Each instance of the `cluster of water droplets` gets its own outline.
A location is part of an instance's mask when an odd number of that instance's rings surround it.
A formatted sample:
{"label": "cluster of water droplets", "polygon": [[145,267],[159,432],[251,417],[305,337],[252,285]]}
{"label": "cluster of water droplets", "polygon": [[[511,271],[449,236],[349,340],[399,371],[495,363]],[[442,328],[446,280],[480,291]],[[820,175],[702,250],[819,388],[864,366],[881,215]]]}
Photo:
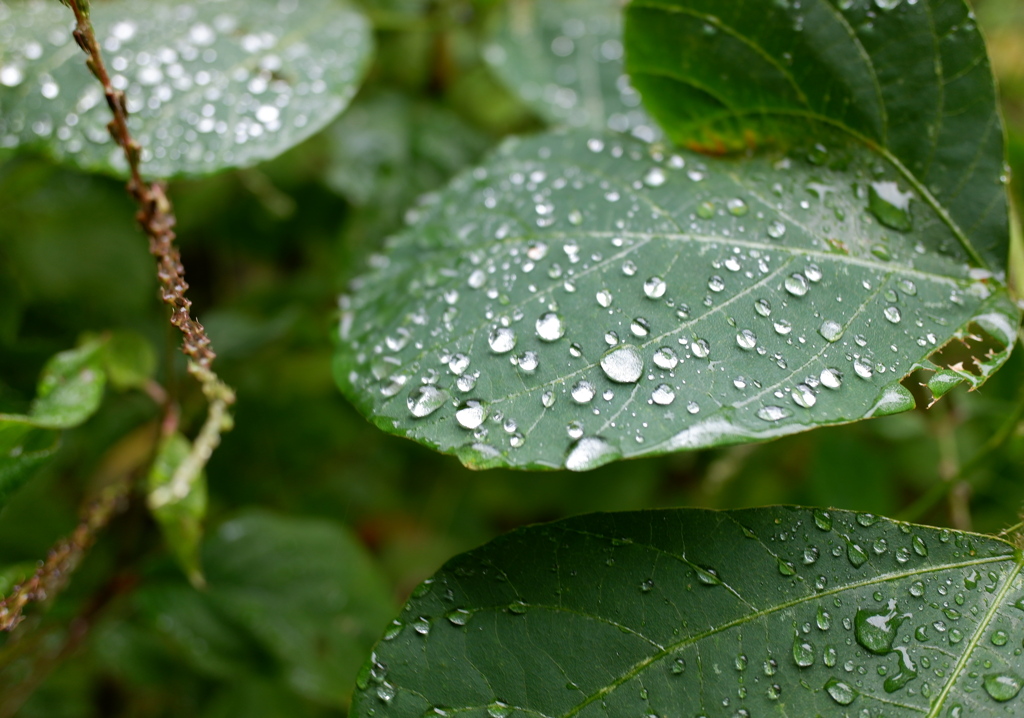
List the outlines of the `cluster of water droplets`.
{"label": "cluster of water droplets", "polygon": [[[98,4],[92,16],[114,89],[125,91],[131,129],[142,146],[146,174],[159,176],[200,172],[263,160],[323,126],[345,106],[357,88],[370,50],[369,25],[358,11],[321,0],[242,3],[220,1],[207,3],[149,3],[140,12],[127,2]],[[83,56],[71,36],[68,9],[42,0],[30,0],[22,5],[0,7],[0,147],[42,143],[55,154],[86,166],[109,165],[123,168],[124,162],[105,129],[110,117],[99,83],[83,68]]]}

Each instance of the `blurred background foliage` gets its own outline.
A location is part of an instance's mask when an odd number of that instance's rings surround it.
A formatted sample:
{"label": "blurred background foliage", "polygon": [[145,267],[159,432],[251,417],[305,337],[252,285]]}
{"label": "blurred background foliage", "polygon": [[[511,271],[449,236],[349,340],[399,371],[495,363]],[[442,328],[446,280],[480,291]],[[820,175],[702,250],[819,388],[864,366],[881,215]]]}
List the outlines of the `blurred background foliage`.
{"label": "blurred background foliage", "polygon": [[[330,368],[338,293],[416,199],[473,162],[507,133],[539,130],[544,122],[502,85],[480,59],[485,28],[496,3],[461,0],[367,0],[365,8],[377,27],[378,54],[368,80],[348,112],[326,130],[270,164],[172,184],[183,256],[197,312],[213,339],[221,375],[239,391],[235,425],[208,466],[209,510],[203,558],[209,589],[199,592],[187,583],[140,500],[112,523],[62,594],[0,641],[0,715],[54,718],[141,716],[343,716],[357,670],[402,600],[447,558],[520,525],[586,512],[676,506],[728,508],[783,503],[840,507],[989,532],[1014,524],[1024,500],[1024,435],[1012,412],[1021,402],[1022,352],[979,392],[956,391],[931,409],[793,436],[779,441],[618,463],[587,474],[470,473],[456,461],[374,429],[346,404],[333,384]],[[157,377],[182,406],[184,428],[194,432],[203,417],[203,399],[187,378],[162,306],[156,300],[153,266],[121,182],[64,170],[36,157],[0,159],[0,412],[25,409],[44,361],[89,333],[132,332],[148,340],[159,356]],[[127,451],[159,413],[145,393],[110,389],[100,413],[67,435],[57,459],[14,496],[0,515],[0,594],[31,570],[56,540],[74,527],[80,502],[116,453]],[[1001,86],[1018,209],[1024,200],[1024,4],[1017,0],[978,0],[975,4]],[[958,472],[1000,428],[1011,433],[1002,448]]]}

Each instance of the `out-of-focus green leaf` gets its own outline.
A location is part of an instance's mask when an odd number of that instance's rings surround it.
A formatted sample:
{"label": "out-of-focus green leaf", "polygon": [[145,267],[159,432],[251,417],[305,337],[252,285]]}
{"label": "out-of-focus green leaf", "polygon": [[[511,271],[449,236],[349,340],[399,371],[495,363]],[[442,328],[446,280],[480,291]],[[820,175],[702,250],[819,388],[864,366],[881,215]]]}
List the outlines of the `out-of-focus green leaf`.
{"label": "out-of-focus green leaf", "polygon": [[[838,149],[732,159],[675,153],[625,137],[576,131],[508,142],[482,166],[464,174],[416,214],[414,225],[390,241],[374,272],[354,282],[352,296],[344,297],[336,378],[351,400],[379,426],[459,457],[472,467],[589,469],[619,458],[768,438],[913,408],[915,399],[899,382],[920,365],[949,383],[979,384],[1010,355],[1020,314],[998,279],[975,270],[939,214],[862,150]],[[983,344],[941,366],[928,360],[936,349],[968,333],[974,323],[994,337],[991,353]],[[875,188],[902,194],[910,229],[896,231],[879,220],[888,205],[879,206]]]}
{"label": "out-of-focus green leaf", "polygon": [[[273,158],[318,131],[345,108],[361,82],[373,46],[368,22],[357,9],[338,0],[306,0],[295,2],[220,0],[192,3],[117,0],[93,4],[92,17],[114,86],[126,92],[131,128],[144,151],[143,171],[147,176],[196,175]],[[124,174],[126,167],[121,152],[110,139],[105,126],[111,117],[98,82],[85,68],[83,54],[71,37],[73,18],[68,9],[44,0],[0,3],[0,147],[38,146],[54,157],[87,169]]]}
{"label": "out-of-focus green leaf", "polygon": [[[147,599],[156,610],[156,624],[187,650],[198,667],[221,676],[239,673],[277,675],[299,694],[318,702],[341,705],[348,701],[352,681],[372,642],[394,611],[393,602],[377,568],[352,536],[337,525],[319,519],[278,517],[264,512],[252,512],[222,524],[204,544],[203,563],[208,588],[183,601],[178,593]],[[244,648],[250,641],[260,649]]]}
{"label": "out-of-focus green leaf", "polygon": [[115,331],[106,339],[104,358],[104,367],[111,384],[119,390],[138,389],[144,387],[153,377],[156,367],[156,353],[151,343],[144,336],[128,331]]}
{"label": "out-of-focus green leaf", "polygon": [[1011,543],[986,536],[902,524],[868,514],[793,508],[769,508],[722,512],[688,509],[590,515],[517,530],[452,560],[416,590],[359,675],[352,713],[358,717],[423,716],[436,712],[497,717],[536,716],[1008,716],[1020,714],[1024,666],[1018,639],[1024,627],[1024,559]]}
{"label": "out-of-focus green leaf", "polygon": [[556,3],[533,0],[509,0],[496,16],[490,41],[484,52],[485,59],[501,79],[549,122],[594,129],[627,132],[648,141],[659,138],[662,132],[641,107],[640,97],[623,71],[622,0],[562,0]]}
{"label": "out-of-focus green leaf", "polygon": [[37,396],[27,414],[0,414],[0,509],[8,495],[22,485],[33,472],[55,453],[59,442],[59,430],[72,428],[81,424],[97,410],[102,399],[106,378],[103,368],[103,341],[89,341],[79,348],[57,354],[45,366],[38,384]]}
{"label": "out-of-focus green leaf", "polygon": [[31,563],[21,563],[0,568],[0,596],[4,596],[12,590],[14,586],[21,584],[35,573],[37,566]]}
{"label": "out-of-focus green leaf", "polygon": [[159,524],[164,536],[176,559],[193,585],[200,586],[204,583],[199,554],[208,499],[207,484],[205,472],[200,472],[186,488],[185,494],[165,493],[172,484],[175,473],[191,452],[192,446],[188,439],[178,432],[163,440],[148,476],[147,487],[151,511]]}
{"label": "out-of-focus green leaf", "polygon": [[[628,7],[625,39],[628,69],[649,110],[675,142],[717,151],[780,141],[784,143],[817,137],[829,146],[845,141],[870,150],[880,172],[890,171],[936,219],[976,264],[996,272],[1005,271],[1008,242],[1004,132],[996,101],[995,86],[983,39],[964,0],[874,0],[730,3],[713,0],[639,0]],[[876,190],[879,199],[907,197],[894,187]],[[879,221],[890,226],[901,224],[899,217],[879,217]]]}

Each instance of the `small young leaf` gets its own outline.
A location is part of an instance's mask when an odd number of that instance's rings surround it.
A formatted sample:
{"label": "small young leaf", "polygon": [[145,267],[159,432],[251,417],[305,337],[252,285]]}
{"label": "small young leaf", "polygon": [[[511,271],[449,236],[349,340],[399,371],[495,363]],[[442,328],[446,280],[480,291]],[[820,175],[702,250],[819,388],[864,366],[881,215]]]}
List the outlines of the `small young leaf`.
{"label": "small young leaf", "polygon": [[0,414],[0,509],[4,504],[7,496],[23,484],[28,477],[55,453],[59,444],[60,430],[78,426],[95,413],[102,399],[106,378],[102,363],[103,341],[87,341],[79,348],[60,353],[48,362],[41,375],[35,399],[28,414]]}
{"label": "small young leaf", "polygon": [[[731,159],[681,152],[675,155],[626,137],[576,131],[509,142],[484,165],[458,178],[429,205],[416,209],[413,226],[391,240],[374,273],[358,280],[343,306],[336,379],[350,398],[381,427],[457,455],[470,466],[589,469],[614,459],[766,438],[911,408],[914,400],[898,383],[944,344],[982,329],[994,338],[991,352],[982,344],[969,351],[978,366],[960,370],[978,384],[1010,355],[1019,315],[1000,280],[976,269],[939,213],[908,188],[897,172],[879,167],[869,151],[842,144],[830,145],[828,165],[814,151]],[[874,186],[903,195],[914,229],[895,231],[877,221],[871,206]]]}
{"label": "small young leaf", "polygon": [[106,342],[104,357],[104,367],[111,384],[119,390],[138,389],[144,387],[152,377],[156,368],[156,353],[151,343],[144,337],[136,333],[125,331],[118,331],[111,334]]}
{"label": "small young leaf", "polygon": [[207,506],[207,486],[205,473],[201,473],[193,479],[184,496],[170,494],[168,498],[162,498],[159,492],[162,488],[166,491],[179,467],[191,453],[192,445],[183,435],[176,433],[166,438],[160,446],[148,477],[147,486],[152,512],[161,528],[164,537],[185,574],[195,586],[202,586],[204,582],[200,561],[199,552]]}
{"label": "small young leaf", "polygon": [[569,716],[798,716],[883,715],[891,717],[1019,714],[1024,669],[1018,640],[1024,628],[1024,561],[1013,545],[996,538],[904,524],[866,514],[793,508],[767,508],[724,512],[689,509],[590,515],[518,530],[453,559],[419,588],[377,647],[358,680],[352,715],[362,718],[443,714]]}
{"label": "small young leaf", "polygon": [[622,23],[622,2],[618,0],[561,0],[557,2],[543,2],[539,0],[511,0],[499,12],[484,57],[498,77],[549,122],[593,129],[627,132],[647,141],[661,138],[661,131],[641,107],[639,95],[631,86],[623,68]]}
{"label": "small young leaf", "polygon": [[[91,15],[114,87],[126,92],[130,128],[144,150],[143,173],[148,177],[203,174],[229,167],[247,166],[276,156],[318,131],[346,107],[362,79],[373,46],[369,24],[358,10],[337,0],[304,0],[297,2],[222,0],[188,3],[159,0],[114,0],[94,5]],[[43,0],[0,4],[0,147],[38,146],[54,157],[86,169],[125,174],[125,161],[105,129],[111,117],[98,82],[85,68],[83,55],[71,37],[72,16],[65,6]]]}

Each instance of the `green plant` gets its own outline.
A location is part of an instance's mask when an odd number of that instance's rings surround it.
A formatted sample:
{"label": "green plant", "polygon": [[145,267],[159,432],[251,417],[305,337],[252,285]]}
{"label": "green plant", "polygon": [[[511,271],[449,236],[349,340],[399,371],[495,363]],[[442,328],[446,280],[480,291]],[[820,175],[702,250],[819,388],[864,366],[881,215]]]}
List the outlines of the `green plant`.
{"label": "green plant", "polygon": [[[994,80],[977,20],[962,0],[782,0],[749,4],[680,0],[452,1],[368,3],[221,0],[199,4],[7,0],[0,12],[0,196],[10,195],[0,270],[31,281],[0,283],[0,377],[0,536],[27,542],[0,557],[1,715],[483,715],[1015,715],[1024,683],[1024,561],[1016,513],[1024,502],[1019,358],[1021,233],[1011,222],[1010,174]],[[84,195],[82,208],[53,216],[74,231],[119,236],[106,207],[126,208],[103,181],[58,171],[30,154],[127,180],[186,359],[158,358],[154,312],[121,299],[111,279],[142,275],[64,259],[65,225],[45,225],[34,208]],[[95,331],[45,365],[35,399],[25,398],[36,356],[86,329]],[[198,284],[208,327],[194,320],[183,265],[221,276]],[[382,433],[403,435],[495,477],[473,475]],[[329,396],[331,375],[353,406],[385,432],[371,432]],[[69,522],[76,527],[36,566],[29,554]],[[1012,161],[1020,125],[1013,87],[1007,97]],[[78,520],[42,518],[83,493]],[[542,483],[506,469],[569,469]],[[456,557],[425,581],[431,566],[514,526],[523,526]],[[64,282],[86,282],[91,269],[107,283],[63,294]],[[359,267],[333,315],[328,298]],[[233,508],[272,503],[295,517]],[[412,593],[396,619],[391,602]]]}

